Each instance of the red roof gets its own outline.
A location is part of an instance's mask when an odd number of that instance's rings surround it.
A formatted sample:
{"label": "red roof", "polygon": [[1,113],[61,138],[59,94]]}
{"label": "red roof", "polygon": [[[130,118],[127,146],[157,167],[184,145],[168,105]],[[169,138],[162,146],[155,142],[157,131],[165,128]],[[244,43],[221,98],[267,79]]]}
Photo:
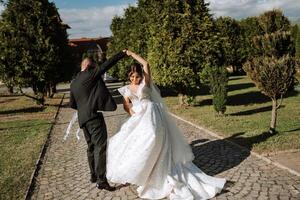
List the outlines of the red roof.
{"label": "red roof", "polygon": [[72,46],[87,46],[95,44],[98,44],[101,48],[102,50],[106,50],[107,48],[107,44],[110,39],[110,37],[106,37],[104,38],[83,38],[69,39],[69,45]]}

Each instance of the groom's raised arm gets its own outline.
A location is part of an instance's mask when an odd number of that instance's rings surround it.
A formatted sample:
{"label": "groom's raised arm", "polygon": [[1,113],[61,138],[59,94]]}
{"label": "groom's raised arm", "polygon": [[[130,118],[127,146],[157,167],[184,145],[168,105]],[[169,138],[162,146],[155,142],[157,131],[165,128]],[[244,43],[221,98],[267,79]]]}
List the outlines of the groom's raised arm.
{"label": "groom's raised arm", "polygon": [[97,68],[95,71],[94,76],[93,74],[94,79],[98,79],[99,78],[114,65],[120,60],[126,56],[126,53],[123,51],[122,51],[118,53],[108,60],[106,61],[98,67]]}

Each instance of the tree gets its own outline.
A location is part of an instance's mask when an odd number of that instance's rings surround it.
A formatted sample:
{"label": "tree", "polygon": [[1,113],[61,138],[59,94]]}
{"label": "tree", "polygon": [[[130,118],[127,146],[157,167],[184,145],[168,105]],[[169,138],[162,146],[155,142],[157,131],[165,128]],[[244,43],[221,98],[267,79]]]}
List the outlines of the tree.
{"label": "tree", "polygon": [[[296,62],[295,61],[295,46],[293,42],[293,38],[291,32],[291,28],[289,20],[284,16],[280,10],[273,10],[263,14],[258,17],[259,30],[263,34],[252,37],[252,45],[254,58],[250,59],[243,67],[247,74],[261,91],[261,92],[272,99],[272,114],[269,132],[272,134],[276,132],[277,115],[277,111],[282,101],[283,95],[293,86]],[[280,103],[277,102],[280,97]]]}
{"label": "tree", "polygon": [[[212,67],[217,67],[216,63],[221,63],[221,67],[224,63],[215,60],[223,57],[218,55],[224,51],[219,49],[221,43],[215,28],[214,20],[209,13],[208,4],[201,0],[190,1],[182,0],[168,0],[164,1],[150,0],[138,0],[138,7],[130,7],[126,9],[123,17],[115,17],[112,22],[111,27],[113,38],[109,46],[108,54],[111,55],[115,52],[127,47],[134,50],[146,57],[150,64],[155,83],[160,86],[174,89],[179,95],[179,100],[180,104],[190,104],[193,100],[196,92],[206,77],[201,75],[205,68]],[[127,60],[122,62],[116,67],[112,68],[110,72],[118,78],[127,79],[127,66],[132,60]]]}
{"label": "tree", "polygon": [[296,30],[295,45],[295,53],[296,51],[295,56],[299,61],[300,59],[300,29],[296,24],[297,29]]}
{"label": "tree", "polygon": [[290,31],[278,31],[268,34],[268,33],[264,35],[260,36],[256,36],[252,38],[253,44],[253,48],[257,49],[256,50],[256,54],[258,57],[261,56],[269,56],[267,57],[273,56],[277,58],[279,58],[283,56],[284,55],[289,54],[294,57],[294,46],[292,36]]}
{"label": "tree", "polygon": [[255,49],[251,46],[253,45],[252,40],[253,37],[263,34],[259,27],[258,17],[247,17],[249,18],[243,19],[238,23],[240,24],[242,37],[244,38],[243,48],[246,54],[245,61],[252,59],[254,56],[255,58]]}
{"label": "tree", "polygon": [[234,72],[235,71],[239,71],[242,67],[242,65],[245,61],[246,57],[247,57],[245,47],[244,49],[245,43],[245,38],[244,38],[242,33],[242,29],[238,21],[229,17],[220,17],[216,19],[216,26],[219,33],[222,38],[222,47],[223,49],[225,62],[224,63],[226,67],[232,67]]}
{"label": "tree", "polygon": [[280,31],[286,32],[291,30],[291,26],[289,21],[287,17],[284,16],[281,10],[276,9],[269,11],[265,12],[259,16],[249,17],[240,21],[240,25],[242,29],[242,33],[244,38],[245,38],[244,48],[243,48],[246,53],[246,56],[245,61],[253,59],[253,58],[261,55],[261,51],[264,51],[261,49],[256,48],[254,43],[253,42],[253,38],[258,36],[262,36],[266,34],[269,34],[274,33]]}
{"label": "tree", "polygon": [[[289,55],[285,55],[279,58],[273,56],[271,57],[258,57],[244,64],[244,69],[247,73],[247,74],[261,91],[262,93],[271,98],[272,102],[272,113],[270,127],[269,131],[271,134],[275,133],[277,120],[277,110],[281,104],[283,96],[287,91],[289,87],[293,80],[293,76],[295,72],[295,62],[294,58]],[[278,98],[280,98],[280,102],[278,104]]]}
{"label": "tree", "polygon": [[54,3],[50,3],[46,0],[37,1],[31,0],[8,0],[6,8],[3,12],[0,24],[0,56],[1,74],[4,82],[13,82],[15,86],[20,88],[25,87],[31,87],[35,93],[34,97],[24,94],[27,96],[34,98],[38,103],[43,104],[45,94],[47,89],[62,79],[64,70],[68,72],[63,66],[67,49],[67,35],[66,30],[67,26],[62,23]]}
{"label": "tree", "polygon": [[170,0],[166,1],[163,1],[163,4],[152,10],[152,14],[157,17],[151,17],[149,25],[150,38],[148,44],[148,57],[153,73],[154,79],[158,85],[173,88],[179,93],[179,100],[180,104],[186,103],[185,102],[183,97],[191,96],[195,94],[196,87],[200,85],[200,75],[204,68],[212,63],[211,59],[215,59],[211,55],[215,45],[213,44],[216,36],[214,30],[214,25],[212,17],[209,13],[208,4],[202,0],[192,1],[183,1]]}
{"label": "tree", "polygon": [[[292,57],[295,57],[295,48],[293,40],[293,38],[290,31],[278,31],[270,34],[266,34],[262,36],[257,36],[253,38],[253,48],[255,48],[257,58],[258,57],[262,56],[266,56],[270,57],[273,56],[277,58],[281,58],[283,56],[288,54]],[[295,90],[294,89],[295,81],[292,81],[292,83],[289,87],[289,91]]]}
{"label": "tree", "polygon": [[210,83],[209,81],[210,87],[210,91],[213,96],[213,104],[214,108],[219,115],[223,115],[224,114],[226,110],[227,94],[227,89],[228,77],[225,68],[222,66],[217,67],[209,68],[209,77]]}
{"label": "tree", "polygon": [[197,86],[196,85],[195,79],[197,75],[193,71],[190,65],[190,62],[185,62],[184,54],[188,53],[186,39],[188,32],[184,32],[188,25],[185,24],[184,9],[184,5],[183,1],[174,1],[170,0],[168,1],[164,1],[161,9],[156,10],[155,15],[158,17],[150,19],[151,23],[149,28],[151,37],[148,43],[149,48],[148,57],[151,67],[153,76],[155,81],[158,85],[175,89],[180,94],[179,103],[184,105],[184,97],[188,92],[188,88]]}
{"label": "tree", "polygon": [[300,29],[298,25],[295,25],[294,32],[294,37],[293,37],[295,41],[295,57],[297,62],[296,67],[296,73],[295,77],[299,84],[300,82]]}
{"label": "tree", "polygon": [[[107,53],[108,57],[125,48],[127,48],[136,52],[145,57],[146,57],[147,53],[147,18],[148,13],[144,11],[149,3],[150,2],[140,0],[137,7],[130,6],[126,9],[123,17],[116,16],[113,19],[110,27],[113,35],[112,39],[108,45],[108,49]],[[122,80],[128,80],[127,74],[129,65],[134,61],[130,59],[126,59],[121,61],[109,71],[111,75],[118,78]]]}
{"label": "tree", "polygon": [[268,11],[264,13],[258,17],[258,22],[259,28],[262,34],[275,33],[273,32],[282,31],[290,31],[291,29],[290,21],[289,21],[287,17],[284,16],[282,11],[278,9],[273,9],[275,10]]}
{"label": "tree", "polygon": [[290,32],[279,31],[261,36],[254,37],[253,42],[259,56],[249,61],[244,65],[244,69],[249,77],[253,80],[256,85],[262,92],[264,94],[272,99],[272,117],[270,127],[270,133],[275,133],[277,114],[277,110],[280,105],[277,104],[277,100],[280,96],[282,102],[283,96],[289,88],[293,82],[294,78],[293,78],[295,71],[295,62],[294,55],[290,55],[293,41]]}
{"label": "tree", "polygon": [[294,46],[296,46],[296,42],[297,38],[298,28],[299,28],[297,24],[293,25],[291,28],[291,32],[294,43]]}

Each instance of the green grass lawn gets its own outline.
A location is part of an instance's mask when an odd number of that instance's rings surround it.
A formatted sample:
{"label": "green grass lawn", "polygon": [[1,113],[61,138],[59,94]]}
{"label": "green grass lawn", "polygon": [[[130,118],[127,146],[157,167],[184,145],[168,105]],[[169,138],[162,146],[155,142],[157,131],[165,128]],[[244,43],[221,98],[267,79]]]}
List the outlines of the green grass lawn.
{"label": "green grass lawn", "polygon": [[61,98],[61,96],[51,100],[47,100],[48,106],[44,107],[37,106],[32,100],[22,96],[0,96],[0,176],[0,199],[23,199],[27,188],[42,146],[45,142],[47,135],[59,103]]}
{"label": "green grass lawn", "polygon": [[231,77],[229,82],[228,103],[225,116],[217,116],[212,105],[211,95],[201,95],[196,97],[196,104],[194,107],[178,108],[178,97],[166,97],[164,98],[171,112],[182,117],[187,120],[204,127],[217,133],[222,136],[240,144],[259,153],[267,153],[295,149],[300,149],[300,94],[296,92],[290,92],[284,99],[281,107],[278,112],[278,119],[277,128],[278,134],[270,137],[269,135],[264,133],[269,129],[269,127],[271,116],[271,102],[269,98],[261,94],[252,82],[246,76],[240,76],[236,77]]}

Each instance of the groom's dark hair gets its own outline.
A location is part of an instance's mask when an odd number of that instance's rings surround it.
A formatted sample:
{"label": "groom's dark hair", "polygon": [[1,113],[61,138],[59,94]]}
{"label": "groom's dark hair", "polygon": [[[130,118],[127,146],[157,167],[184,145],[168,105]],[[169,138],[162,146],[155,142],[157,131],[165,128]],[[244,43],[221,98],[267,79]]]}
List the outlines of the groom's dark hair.
{"label": "groom's dark hair", "polygon": [[130,72],[129,70],[128,75],[129,79],[133,73],[137,73],[138,74],[142,77],[143,77],[143,69],[141,65],[137,63],[132,63],[134,64],[130,65]]}

